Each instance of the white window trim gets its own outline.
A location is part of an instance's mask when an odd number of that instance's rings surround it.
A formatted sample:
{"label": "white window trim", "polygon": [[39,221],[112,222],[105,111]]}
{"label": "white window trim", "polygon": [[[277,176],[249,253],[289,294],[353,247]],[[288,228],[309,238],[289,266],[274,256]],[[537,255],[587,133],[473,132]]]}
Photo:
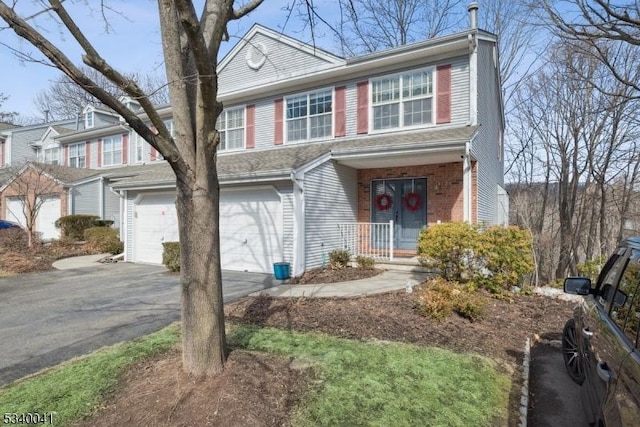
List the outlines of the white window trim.
{"label": "white window trim", "polygon": [[[123,150],[123,139],[122,135],[111,135],[113,136],[106,137],[102,139],[102,155],[102,166],[106,167],[111,166],[117,166],[123,164],[122,158]],[[119,142],[119,150],[112,149],[107,152],[106,145],[106,141],[113,142]],[[109,163],[106,162],[106,154],[110,152],[110,156],[113,162]],[[113,153],[118,152],[120,153],[117,159],[113,160]]]}
{"label": "white window trim", "polygon": [[[247,122],[246,105],[242,105],[223,109],[224,110],[220,113],[220,117],[231,111],[241,110],[243,115],[242,138],[242,147],[238,148],[221,148],[219,144],[218,148],[218,152],[221,153],[233,152],[242,151],[246,149],[246,140],[247,135],[246,131],[247,127]],[[230,130],[238,130],[241,128],[235,128],[229,129],[225,128],[224,130],[217,129],[219,133],[226,132]]]}
{"label": "white window trim", "polygon": [[[86,142],[82,142],[78,143],[68,144],[68,156],[67,161],[69,167],[82,168],[86,168],[87,164],[86,151]],[[77,147],[77,155],[72,157],[72,148]],[[72,166],[71,158],[77,158],[76,166]],[[80,157],[84,159],[84,165],[80,166],[79,161]],[[78,149],[82,146],[82,150]]]}
{"label": "white window trim", "polygon": [[[437,66],[429,66],[414,69],[408,69],[400,72],[378,76],[374,78],[370,78],[368,84],[368,121],[369,133],[381,133],[394,132],[406,130],[436,127],[437,107]],[[432,104],[431,123],[408,126],[404,126],[402,123],[404,120],[404,100],[402,96],[402,77],[403,75],[423,71],[430,71],[432,76],[432,95],[431,93]],[[397,77],[400,76],[400,83],[399,116],[399,120],[401,124],[397,127],[381,129],[374,129],[374,117],[373,113],[374,109],[373,98],[373,82],[378,80]],[[386,102],[375,106],[395,103],[393,102]]]}
{"label": "white window trim", "polygon": [[[330,139],[333,139],[335,134],[335,106],[336,100],[335,87],[327,87],[293,94],[283,97],[283,143],[297,144],[306,142],[307,141],[318,141]],[[309,105],[307,105],[307,114],[306,118],[307,122],[307,138],[289,141],[288,133],[287,104],[288,99],[297,97],[306,96],[308,103],[310,94],[324,93],[322,92],[331,92],[331,111],[329,114],[331,118],[331,128],[329,135],[315,138],[310,138],[311,129],[309,125],[310,119],[312,116],[309,115]]]}

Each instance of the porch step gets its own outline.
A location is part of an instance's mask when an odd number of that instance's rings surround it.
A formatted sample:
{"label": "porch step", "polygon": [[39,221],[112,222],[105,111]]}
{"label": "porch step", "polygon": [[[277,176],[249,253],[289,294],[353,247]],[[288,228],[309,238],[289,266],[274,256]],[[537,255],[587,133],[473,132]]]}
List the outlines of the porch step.
{"label": "porch step", "polygon": [[395,257],[393,261],[380,261],[376,262],[376,267],[381,269],[401,271],[406,271],[426,273],[437,273],[433,268],[425,267],[421,265],[416,257]]}

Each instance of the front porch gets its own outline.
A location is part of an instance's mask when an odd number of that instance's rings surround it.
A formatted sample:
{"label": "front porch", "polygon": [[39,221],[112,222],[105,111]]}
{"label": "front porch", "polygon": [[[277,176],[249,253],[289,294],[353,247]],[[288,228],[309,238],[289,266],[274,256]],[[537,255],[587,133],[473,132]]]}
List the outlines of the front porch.
{"label": "front porch", "polygon": [[[435,223],[465,220],[463,171],[461,162],[441,164],[386,168],[364,169],[358,170],[358,189],[357,222],[337,224],[336,231],[339,235],[340,247],[349,250],[353,256],[364,256],[373,258],[378,262],[392,262],[400,256],[406,260],[415,257],[420,230],[425,227]],[[475,200],[475,184],[472,184],[472,192]],[[475,219],[475,209],[471,210]]]}

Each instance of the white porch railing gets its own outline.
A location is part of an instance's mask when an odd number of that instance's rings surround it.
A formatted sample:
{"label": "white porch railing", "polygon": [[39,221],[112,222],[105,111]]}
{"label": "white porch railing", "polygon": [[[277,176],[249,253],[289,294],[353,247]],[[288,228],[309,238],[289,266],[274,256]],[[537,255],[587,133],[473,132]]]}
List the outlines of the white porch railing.
{"label": "white porch railing", "polygon": [[352,256],[364,256],[373,258],[376,260],[385,260],[392,261],[394,249],[393,245],[394,239],[394,222],[390,221],[387,223],[346,223],[338,224],[341,248],[348,249]]}

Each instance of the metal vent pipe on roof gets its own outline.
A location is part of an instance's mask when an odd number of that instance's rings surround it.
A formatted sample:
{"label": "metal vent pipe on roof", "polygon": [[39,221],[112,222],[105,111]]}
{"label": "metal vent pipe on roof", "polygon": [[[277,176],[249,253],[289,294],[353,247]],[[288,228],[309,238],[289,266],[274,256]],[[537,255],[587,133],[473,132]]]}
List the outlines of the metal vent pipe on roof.
{"label": "metal vent pipe on roof", "polygon": [[472,2],[472,3],[468,5],[468,10],[470,17],[470,27],[473,31],[474,30],[478,28],[477,16],[477,13],[479,6],[477,2]]}

